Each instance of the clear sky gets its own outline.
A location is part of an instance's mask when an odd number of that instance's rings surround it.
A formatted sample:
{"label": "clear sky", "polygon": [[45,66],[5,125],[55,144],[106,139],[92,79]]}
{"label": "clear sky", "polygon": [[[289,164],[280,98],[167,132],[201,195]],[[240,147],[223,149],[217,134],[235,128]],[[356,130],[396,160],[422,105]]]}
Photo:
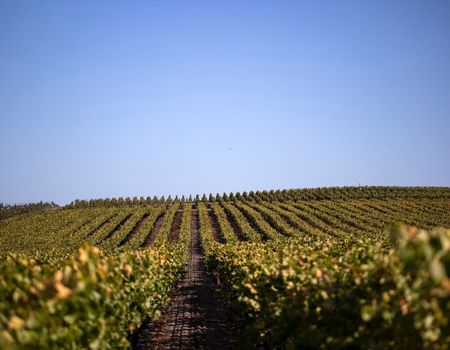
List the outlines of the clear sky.
{"label": "clear sky", "polygon": [[429,185],[450,186],[450,0],[296,1],[36,1],[0,0],[0,202],[54,201],[63,204],[77,198],[187,194],[346,185]]}

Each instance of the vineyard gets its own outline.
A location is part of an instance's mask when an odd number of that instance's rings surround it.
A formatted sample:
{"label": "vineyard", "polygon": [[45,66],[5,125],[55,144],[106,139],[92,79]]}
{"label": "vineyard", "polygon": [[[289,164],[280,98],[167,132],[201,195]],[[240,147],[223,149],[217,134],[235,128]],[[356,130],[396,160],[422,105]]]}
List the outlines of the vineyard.
{"label": "vineyard", "polygon": [[64,207],[48,205],[0,207],[0,349],[168,349],[265,348],[269,349],[330,348],[335,349],[354,348],[449,349],[450,342],[450,188],[414,187],[346,187],[303,190],[269,191],[175,198],[124,198],[77,200]]}

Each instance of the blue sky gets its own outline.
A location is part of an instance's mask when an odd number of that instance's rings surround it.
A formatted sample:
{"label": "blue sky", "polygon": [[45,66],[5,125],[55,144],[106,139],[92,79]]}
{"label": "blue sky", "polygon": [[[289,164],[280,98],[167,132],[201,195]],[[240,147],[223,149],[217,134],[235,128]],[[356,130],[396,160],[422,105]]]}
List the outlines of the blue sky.
{"label": "blue sky", "polygon": [[344,185],[450,185],[450,2],[445,0],[420,1],[51,1],[2,0],[0,6],[0,202],[55,201],[62,204],[78,198],[188,194]]}

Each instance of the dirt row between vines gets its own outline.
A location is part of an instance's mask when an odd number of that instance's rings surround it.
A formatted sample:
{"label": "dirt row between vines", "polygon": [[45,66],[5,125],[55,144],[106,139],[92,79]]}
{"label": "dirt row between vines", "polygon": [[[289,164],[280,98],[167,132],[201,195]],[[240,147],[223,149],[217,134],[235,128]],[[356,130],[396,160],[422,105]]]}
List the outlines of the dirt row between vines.
{"label": "dirt row between vines", "polygon": [[160,214],[156,220],[148,235],[147,236],[141,246],[143,247],[147,247],[151,245],[155,239],[158,232],[163,224],[165,218],[165,214]]}
{"label": "dirt row between vines", "polygon": [[224,243],[225,241],[223,236],[220,232],[219,223],[218,225],[217,219],[212,209],[210,208],[207,209],[209,224],[210,222],[211,232],[214,240],[218,242]]}
{"label": "dirt row between vines", "polygon": [[183,209],[178,209],[175,215],[174,219],[172,223],[170,232],[169,237],[169,242],[173,243],[174,242],[178,241],[179,237],[179,233],[181,225],[183,213]]}
{"label": "dirt row between vines", "polygon": [[139,229],[143,224],[150,214],[149,213],[145,213],[137,222],[131,230],[126,236],[119,244],[119,246],[123,246],[124,245],[132,239],[135,234],[139,231]]}
{"label": "dirt row between vines", "polygon": [[154,322],[148,322],[141,330],[133,347],[135,349],[233,349],[234,347],[230,330],[232,325],[227,321],[227,312],[224,300],[219,296],[212,276],[205,271],[204,257],[199,235],[199,227],[198,210],[193,208],[191,222],[190,259],[185,275],[178,284],[171,298],[171,303],[163,312],[162,316]]}

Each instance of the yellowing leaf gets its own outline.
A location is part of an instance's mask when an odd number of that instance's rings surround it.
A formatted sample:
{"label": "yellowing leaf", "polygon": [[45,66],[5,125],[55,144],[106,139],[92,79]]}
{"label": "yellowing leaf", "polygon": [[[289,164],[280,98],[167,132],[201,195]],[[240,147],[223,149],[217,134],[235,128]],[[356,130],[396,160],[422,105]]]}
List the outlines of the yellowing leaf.
{"label": "yellowing leaf", "polygon": [[22,329],[24,327],[25,323],[25,321],[19,317],[15,315],[13,315],[8,322],[8,328],[18,331]]}

